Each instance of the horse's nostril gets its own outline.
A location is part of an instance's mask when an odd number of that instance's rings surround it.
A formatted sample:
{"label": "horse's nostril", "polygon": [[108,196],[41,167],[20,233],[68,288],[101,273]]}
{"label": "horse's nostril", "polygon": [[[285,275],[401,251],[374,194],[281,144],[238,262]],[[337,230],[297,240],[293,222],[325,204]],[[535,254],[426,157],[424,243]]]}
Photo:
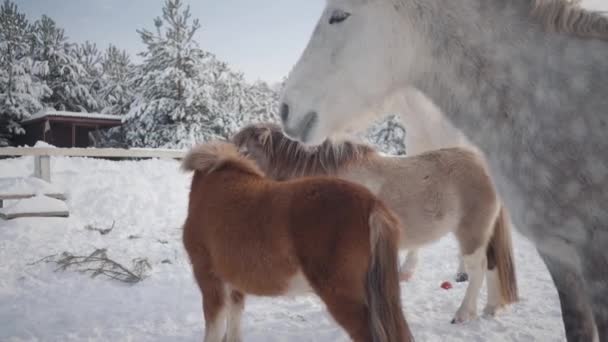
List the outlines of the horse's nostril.
{"label": "horse's nostril", "polygon": [[286,103],[282,103],[280,107],[280,117],[283,122],[286,123],[288,119],[289,115],[289,107]]}

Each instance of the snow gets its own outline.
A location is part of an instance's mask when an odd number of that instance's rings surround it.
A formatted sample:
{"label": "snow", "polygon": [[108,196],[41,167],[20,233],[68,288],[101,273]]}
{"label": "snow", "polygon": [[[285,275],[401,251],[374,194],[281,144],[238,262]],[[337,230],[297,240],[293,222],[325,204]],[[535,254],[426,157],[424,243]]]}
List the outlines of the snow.
{"label": "snow", "polygon": [[46,109],[38,112],[22,122],[24,123],[29,122],[46,117],[51,116],[74,117],[81,118],[85,118],[107,120],[121,120],[121,116],[106,114],[95,113],[75,112],[64,111],[50,110]]}
{"label": "snow", "polygon": [[34,194],[58,194],[62,193],[62,189],[39,178],[33,177],[7,177],[5,178],[0,178],[0,195],[7,195],[24,196]]}
{"label": "snow", "polygon": [[8,205],[4,208],[0,208],[0,216],[25,215],[38,213],[39,214],[51,214],[57,216],[61,213],[69,212],[66,204],[64,201],[42,195],[38,195],[33,197],[11,201],[12,203]]}
{"label": "snow", "polygon": [[[115,161],[83,158],[52,157],[53,183],[66,189],[71,216],[67,218],[26,218],[0,222],[0,341],[201,341],[203,332],[201,298],[181,242],[181,226],[185,217],[190,175],[179,171],[179,163],[171,160]],[[458,283],[449,291],[439,287],[444,280],[452,280],[457,268],[457,248],[453,237],[445,238],[420,252],[420,263],[412,281],[402,285],[402,300],[408,321],[418,341],[565,341],[557,293],[546,269],[531,243],[515,232],[514,242],[521,301],[493,318],[480,318],[462,325],[451,325],[450,321],[462,299],[466,285]],[[321,302],[313,295],[294,298],[247,298],[243,322],[244,340],[249,341],[348,341],[346,335],[326,312]],[[89,254],[98,248],[107,248],[108,257],[128,266],[133,258],[146,257],[153,268],[141,283],[127,285],[101,277],[93,278],[87,275],[69,271],[56,271],[52,264],[29,264],[45,256],[68,251],[77,255]],[[15,177],[32,172],[33,164],[29,158],[0,160],[0,177]],[[106,235],[84,228],[89,225],[101,228],[110,228],[114,222],[114,229]],[[480,312],[485,302],[485,285],[479,305]]]}
{"label": "snow", "polygon": [[50,144],[44,141],[38,140],[34,145],[33,147],[38,148],[56,148],[56,146]]}

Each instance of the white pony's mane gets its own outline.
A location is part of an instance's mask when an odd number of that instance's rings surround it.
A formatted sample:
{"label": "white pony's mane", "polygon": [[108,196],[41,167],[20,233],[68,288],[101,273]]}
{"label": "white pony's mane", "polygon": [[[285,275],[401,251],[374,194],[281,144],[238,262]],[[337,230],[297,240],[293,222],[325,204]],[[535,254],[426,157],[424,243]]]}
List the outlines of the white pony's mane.
{"label": "white pony's mane", "polygon": [[601,12],[586,10],[580,6],[581,0],[532,0],[532,8],[531,15],[540,20],[545,30],[572,34],[582,38],[595,38],[603,40],[608,40],[608,18],[604,16]]}

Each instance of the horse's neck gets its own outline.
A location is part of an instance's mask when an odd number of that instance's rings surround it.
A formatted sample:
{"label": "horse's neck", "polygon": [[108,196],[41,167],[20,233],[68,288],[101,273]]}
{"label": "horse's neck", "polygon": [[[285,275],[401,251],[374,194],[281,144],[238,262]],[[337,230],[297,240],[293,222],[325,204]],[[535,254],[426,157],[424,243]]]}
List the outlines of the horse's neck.
{"label": "horse's neck", "polygon": [[[506,2],[502,0],[479,0],[482,4],[474,8],[468,1],[469,9],[462,11],[468,15],[458,19],[441,11],[460,11],[454,7],[428,6],[438,13],[426,13],[435,18],[428,39],[434,67],[414,85],[439,106],[453,125],[461,129],[472,142],[479,146],[483,146],[487,153],[506,152],[509,144],[546,145],[569,140],[578,143],[591,138],[604,141],[599,130],[594,128],[602,125],[602,117],[608,107],[607,85],[605,78],[608,71],[608,43],[604,41],[575,38],[571,35],[544,32],[537,20],[529,16],[529,7],[524,0]],[[587,122],[588,134],[557,134],[559,128],[554,126],[572,122],[576,116]],[[454,32],[460,32],[457,42],[451,42],[454,38]],[[445,0],[429,0],[445,4]]]}
{"label": "horse's neck", "polygon": [[406,147],[408,156],[442,148],[459,146],[462,147],[470,147],[472,146],[461,131],[455,128],[444,116],[436,105],[429,99],[417,90],[412,88],[406,88],[397,93],[388,101],[386,111],[399,113],[402,122],[406,129]]}
{"label": "horse's neck", "polygon": [[[458,13],[442,13],[441,11],[459,10],[452,7],[432,7],[437,12],[427,18],[433,25],[428,37],[429,52],[419,59],[434,66],[413,83],[437,105],[454,126],[462,130],[468,138],[484,152],[502,198],[511,211],[520,213],[513,218],[515,226],[526,227],[546,224],[544,216],[536,214],[550,208],[558,221],[567,219],[566,214],[579,211],[607,213],[601,206],[608,198],[605,182],[608,178],[608,160],[605,152],[608,148],[607,130],[608,86],[605,79],[608,74],[608,42],[576,38],[572,35],[543,32],[540,24],[528,15],[529,8],[508,8],[522,1],[486,0],[470,0],[465,3],[481,1],[482,5],[475,7],[477,11],[494,9],[495,13],[480,13],[476,16],[458,19]],[[579,189],[597,189],[593,196],[584,196],[576,192],[575,200],[553,195],[570,182]],[[442,18],[461,21],[444,24]],[[461,2],[451,1],[453,7]],[[442,3],[446,0],[428,0]]]}

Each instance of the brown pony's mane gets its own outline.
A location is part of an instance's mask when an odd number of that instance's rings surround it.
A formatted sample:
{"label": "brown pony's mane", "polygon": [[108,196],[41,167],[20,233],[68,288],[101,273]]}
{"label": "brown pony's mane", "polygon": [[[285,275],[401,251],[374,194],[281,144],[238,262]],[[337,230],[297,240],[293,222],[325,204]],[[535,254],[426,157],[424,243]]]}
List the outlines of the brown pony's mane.
{"label": "brown pony's mane", "polygon": [[547,31],[561,32],[575,35],[581,38],[594,38],[604,40],[608,40],[608,18],[604,16],[601,12],[588,10],[584,9],[580,6],[581,0],[532,0],[532,6],[531,15],[539,19]]}
{"label": "brown pony's mane", "polygon": [[223,167],[232,167],[244,172],[264,177],[264,173],[259,168],[255,162],[239,153],[237,147],[232,143],[220,141],[216,141],[211,143],[199,145],[192,148],[187,154],[183,160],[181,166],[183,171],[198,171],[207,174],[211,173]]}
{"label": "brown pony's mane", "polygon": [[288,138],[283,132],[279,125],[268,123],[248,125],[237,133],[232,140],[239,147],[246,146],[248,142],[253,142],[262,148],[265,157],[269,159],[268,170],[263,170],[270,176],[276,178],[288,178],[301,176],[324,175],[332,175],[353,163],[366,161],[371,155],[375,155],[376,151],[371,147],[367,145],[350,142],[333,143],[327,140],[318,146],[310,147]]}

